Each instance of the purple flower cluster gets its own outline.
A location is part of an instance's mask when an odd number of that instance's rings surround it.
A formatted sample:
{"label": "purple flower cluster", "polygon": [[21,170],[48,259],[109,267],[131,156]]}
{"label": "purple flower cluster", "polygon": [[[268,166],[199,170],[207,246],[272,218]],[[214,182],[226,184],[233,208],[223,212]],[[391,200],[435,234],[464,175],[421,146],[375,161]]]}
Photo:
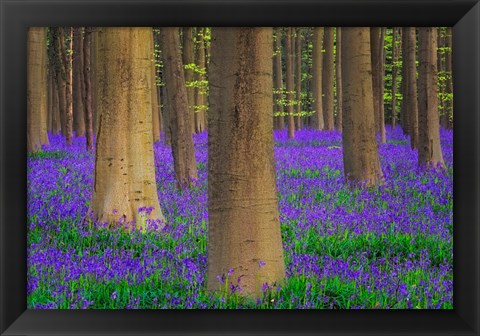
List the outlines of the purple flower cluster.
{"label": "purple flower cluster", "polygon": [[[386,184],[372,189],[348,189],[343,172],[341,134],[337,132],[297,131],[295,140],[288,140],[286,131],[274,131],[275,155],[281,226],[287,269],[287,279],[284,285],[263,284],[264,300],[259,302],[262,307],[281,308],[451,308],[453,300],[453,213],[452,209],[453,179],[453,131],[441,130],[441,141],[447,171],[426,171],[417,166],[417,152],[410,149],[409,141],[399,128],[393,130],[387,128],[387,143],[379,146],[379,153]],[[232,308],[252,307],[245,303],[217,298],[205,292],[206,282],[208,212],[207,205],[207,133],[194,136],[199,181],[192,189],[182,192],[177,190],[170,147],[160,143],[155,144],[156,180],[161,209],[166,219],[166,226],[160,231],[126,233],[100,227],[86,220],[93,186],[94,154],[85,151],[85,138],[74,138],[73,145],[67,148],[63,137],[50,135],[50,144],[41,154],[28,157],[28,192],[28,307],[37,309],[134,308]],[[241,289],[241,282],[229,284],[229,291],[234,297]],[[257,267],[262,268],[265,264],[262,260]],[[143,208],[147,213],[153,209]]]}

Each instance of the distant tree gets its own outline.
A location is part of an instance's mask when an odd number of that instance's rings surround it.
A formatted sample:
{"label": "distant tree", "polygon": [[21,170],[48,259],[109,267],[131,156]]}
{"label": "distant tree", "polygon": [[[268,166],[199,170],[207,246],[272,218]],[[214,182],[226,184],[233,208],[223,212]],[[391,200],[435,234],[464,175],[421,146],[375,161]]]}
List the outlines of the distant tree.
{"label": "distant tree", "polygon": [[323,72],[323,55],[322,50],[323,46],[324,28],[322,27],[314,27],[313,48],[312,63],[313,71],[313,80],[312,78],[313,86],[313,96],[314,104],[313,108],[316,117],[314,119],[316,122],[315,128],[318,130],[323,130],[324,126],[323,111],[322,84]]}
{"label": "distant tree", "polygon": [[205,54],[205,42],[204,40],[205,28],[198,28],[197,31],[196,54],[195,52],[196,59],[195,63],[197,67],[197,71],[195,71],[194,76],[194,80],[197,84],[195,88],[195,104],[196,108],[195,115],[195,124],[196,134],[206,130],[205,115],[207,106],[205,89],[203,83],[205,80],[206,63],[205,62],[206,57]]}
{"label": "distant tree", "polygon": [[42,145],[48,145],[49,141],[47,133],[47,51],[46,28],[36,27],[29,27],[27,35],[27,151],[32,152],[40,150]]}
{"label": "distant tree", "polygon": [[282,42],[281,44],[282,36],[282,28],[275,28],[276,37],[274,43],[274,61],[273,65],[274,73],[274,89],[276,92],[274,99],[276,103],[275,106],[276,111],[279,115],[275,118],[277,121],[277,128],[282,130],[285,127],[283,97],[283,86],[282,63]]}
{"label": "distant tree", "polygon": [[239,278],[242,289],[238,294],[260,297],[262,292],[261,288],[264,283],[280,283],[285,276],[284,254],[281,239],[273,152],[272,91],[272,28],[219,28],[213,27],[212,33],[210,91],[211,103],[209,118],[209,131],[208,194],[209,220],[208,275],[207,290],[214,291],[223,288],[216,276],[226,276],[228,283],[236,285]]}
{"label": "distant tree", "polygon": [[66,54],[65,50],[64,27],[57,27],[53,28],[54,32],[53,37],[55,45],[55,49],[56,63],[55,61],[56,66],[55,70],[56,74],[55,76],[58,92],[59,112],[59,116],[62,136],[66,136],[66,126],[67,104],[67,100],[66,95],[67,89],[66,76],[67,78],[66,67],[66,57],[62,57]]}
{"label": "distant tree", "polygon": [[336,27],[336,53],[335,57],[336,57],[335,61],[336,63],[335,67],[336,71],[336,86],[337,108],[336,125],[336,129],[342,131],[342,111],[343,107],[342,98],[342,82],[341,77],[342,79],[341,64],[341,27]]}
{"label": "distant tree", "polygon": [[68,51],[63,47],[61,51],[63,60],[65,65],[66,81],[66,107],[65,126],[66,134],[65,132],[67,146],[72,145],[73,129],[73,103],[72,99],[73,85],[72,53],[73,31],[72,27],[67,28],[68,40]]}
{"label": "distant tree", "polygon": [[293,33],[293,28],[288,26],[286,33],[286,91],[288,122],[288,138],[293,139],[295,134],[294,113],[294,85],[293,56],[294,58],[293,49],[293,43],[292,39]]}
{"label": "distant tree", "polygon": [[440,141],[438,101],[438,89],[437,66],[437,32],[436,28],[430,27],[419,27],[419,76],[418,80],[419,104],[419,135],[418,162],[420,166],[445,168]]}
{"label": "distant tree", "polygon": [[182,190],[191,186],[194,181],[198,178],[196,166],[196,162],[189,115],[187,93],[185,81],[183,65],[181,57],[179,32],[178,28],[165,27],[161,29],[162,42],[163,50],[162,50],[166,88],[166,96],[169,109],[168,113],[172,144],[172,152],[174,163],[174,170],[178,188]]}
{"label": "distant tree", "polygon": [[384,45],[385,28],[377,27],[370,28],[370,32],[372,68],[372,84],[373,92],[374,110],[376,133],[380,134],[380,143],[386,143],[386,136],[384,122],[384,66],[385,62]]}
{"label": "distant tree", "polygon": [[190,123],[192,129],[192,133],[195,133],[195,111],[194,107],[195,103],[194,96],[194,64],[194,55],[193,32],[193,27],[183,27],[182,30],[183,43],[182,52],[182,56],[184,67],[184,71],[185,81],[187,88],[187,95]]}
{"label": "distant tree", "polygon": [[322,86],[324,95],[323,104],[324,129],[329,131],[334,130],[334,94],[333,90],[334,86],[334,27],[325,27],[324,32],[324,46],[325,54],[323,60],[323,71]]}
{"label": "distant tree", "polygon": [[360,28],[342,27],[342,62],[343,114],[343,130],[342,134],[344,171],[346,178],[354,185],[374,186],[382,183],[383,177],[378,156],[378,147],[375,137],[375,127],[373,111],[372,86],[372,78],[370,36],[370,28]]}
{"label": "distant tree", "polygon": [[73,99],[72,103],[73,113],[73,127],[76,136],[85,136],[85,109],[84,105],[85,91],[85,84],[83,78],[84,67],[83,50],[84,39],[83,36],[83,28],[77,27],[73,29],[73,44],[72,67],[73,87],[72,91]]}
{"label": "distant tree", "polygon": [[296,101],[297,101],[296,108],[296,129],[298,130],[302,128],[302,120],[301,116],[302,106],[302,51],[301,32],[300,28],[296,28],[295,45],[295,58],[296,62],[295,69]]}
{"label": "distant tree", "polygon": [[[115,225],[121,220],[129,222],[135,219],[137,229],[146,230],[146,219],[164,220],[159,204],[155,178],[155,170],[152,137],[152,112],[151,91],[152,79],[150,75],[151,67],[150,54],[152,40],[151,35],[151,28],[109,28],[102,28],[102,34],[97,37],[102,48],[101,57],[97,58],[98,66],[103,69],[102,75],[106,78],[98,84],[102,84],[98,91],[102,93],[102,98],[97,101],[102,110],[99,121],[96,147],[94,187],[90,211],[95,219]],[[150,213],[140,211],[143,207],[150,208]]]}
{"label": "distant tree", "polygon": [[398,37],[399,33],[398,32],[399,28],[394,27],[392,30],[392,85],[391,92],[392,96],[391,105],[391,121],[392,129],[395,129],[396,125],[397,109],[397,101],[396,97],[397,93],[397,80],[398,66],[399,44]]}
{"label": "distant tree", "polygon": [[85,109],[86,149],[93,152],[93,115],[92,111],[93,107],[92,91],[93,91],[92,87],[91,62],[92,38],[92,27],[85,27],[84,41],[83,46],[83,57],[84,61],[83,76],[85,91],[85,97],[84,101]]}
{"label": "distant tree", "polygon": [[407,115],[408,125],[404,125],[409,129],[408,134],[410,135],[411,143],[411,148],[414,149],[418,148],[418,134],[419,130],[418,117],[417,79],[416,75],[417,71],[416,60],[416,32],[414,27],[403,27],[404,41],[403,64],[405,68],[405,77],[404,77],[406,93],[404,97],[404,104],[405,114]]}

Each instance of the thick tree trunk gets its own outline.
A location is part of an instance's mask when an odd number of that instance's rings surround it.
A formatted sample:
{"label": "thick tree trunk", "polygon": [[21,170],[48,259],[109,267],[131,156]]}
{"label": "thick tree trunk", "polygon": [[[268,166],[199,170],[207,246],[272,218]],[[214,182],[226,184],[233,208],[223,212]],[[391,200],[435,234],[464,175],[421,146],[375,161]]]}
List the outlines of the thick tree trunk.
{"label": "thick tree trunk", "polygon": [[185,84],[183,65],[180,52],[180,41],[178,28],[162,28],[161,31],[163,46],[162,54],[164,58],[164,69],[165,81],[167,88],[167,97],[169,109],[169,118],[171,134],[175,176],[177,181],[178,188],[182,190],[191,186],[198,179],[193,141],[192,137],[189,112],[188,107],[187,92]]}
{"label": "thick tree trunk", "polygon": [[418,117],[417,81],[416,76],[417,69],[416,64],[416,35],[415,28],[411,27],[403,28],[405,37],[405,45],[403,58],[404,62],[404,67],[406,67],[406,75],[405,79],[406,83],[406,94],[404,107],[406,115],[408,115],[408,125],[411,142],[411,148],[414,149],[418,148],[418,134],[419,130]]}
{"label": "thick tree trunk", "polygon": [[66,117],[65,121],[66,133],[66,143],[68,147],[72,144],[73,130],[73,95],[72,97],[73,85],[72,52],[73,32],[73,28],[69,27],[67,31],[69,37],[68,42],[68,52],[62,47],[62,58],[63,56],[66,72]]}
{"label": "thick tree trunk", "polygon": [[172,141],[171,133],[170,118],[169,116],[171,108],[170,107],[170,103],[167,98],[168,94],[167,93],[167,87],[165,84],[162,89],[162,94],[164,103],[163,106],[162,123],[162,127],[164,131],[164,143],[167,145],[171,145]]}
{"label": "thick tree trunk", "polygon": [[236,285],[239,278],[241,288],[240,295],[262,297],[262,284],[280,284],[285,276],[284,257],[280,229],[273,150],[272,119],[272,28],[212,28],[211,71],[210,81],[211,107],[209,115],[209,160],[208,165],[209,223],[208,280],[207,287],[209,291],[221,290],[226,286],[219,283],[218,277],[227,276],[229,283]]}
{"label": "thick tree trunk", "polygon": [[195,65],[194,60],[193,32],[193,27],[186,27],[182,28],[183,42],[182,55],[183,63],[185,67],[184,70],[185,82],[187,87],[187,91],[188,107],[190,120],[191,130],[192,134],[195,133],[195,112],[194,107],[195,103],[194,96],[194,70],[193,66]]}
{"label": "thick tree trunk", "polygon": [[437,32],[436,28],[428,27],[421,27],[419,30],[419,76],[418,80],[419,86],[419,135],[418,162],[420,166],[441,168],[445,167],[440,143],[439,124],[438,99],[437,64],[436,53],[437,55],[437,40],[436,38]]}
{"label": "thick tree trunk", "polygon": [[27,37],[27,129],[27,151],[32,152],[41,150],[43,145],[49,145],[47,129],[47,61],[46,38],[46,28],[36,27],[29,27]]}
{"label": "thick tree trunk", "polygon": [[72,62],[73,70],[73,119],[73,126],[76,136],[85,136],[85,109],[84,105],[85,89],[83,77],[84,68],[83,49],[83,39],[82,28],[78,27],[73,29],[73,58]]}
{"label": "thick tree trunk", "polygon": [[61,123],[60,112],[59,93],[58,84],[57,86],[58,81],[56,77],[57,75],[56,71],[54,70],[53,78],[53,82],[52,111],[52,133],[53,135],[57,135],[61,133]]}
{"label": "thick tree trunk", "polygon": [[296,64],[295,68],[296,72],[296,98],[297,102],[296,109],[296,129],[299,130],[302,128],[302,119],[301,115],[302,107],[302,100],[301,96],[302,92],[302,64],[301,33],[300,28],[296,28],[296,33],[295,44]]}
{"label": "thick tree trunk", "polygon": [[333,51],[334,43],[334,27],[325,27],[324,32],[324,45],[325,53],[323,61],[323,71],[322,86],[324,95],[323,104],[324,129],[329,131],[334,130],[334,94],[333,90],[334,86],[334,49]]}
{"label": "thick tree trunk", "polygon": [[282,64],[282,47],[281,49],[282,29],[277,27],[276,32],[277,35],[275,41],[275,51],[274,64],[273,64],[275,76],[275,91],[277,92],[274,96],[276,111],[280,115],[275,118],[278,122],[278,129],[283,130],[285,126],[284,114],[283,97],[283,87]]}
{"label": "thick tree trunk", "polygon": [[313,94],[314,104],[313,109],[316,117],[314,118],[316,122],[315,127],[318,130],[324,130],[323,107],[322,87],[323,59],[323,55],[322,50],[323,46],[324,28],[322,27],[316,27],[314,28],[312,64],[313,62]]}
{"label": "thick tree trunk", "polygon": [[382,183],[383,177],[378,156],[378,147],[375,136],[375,127],[373,111],[372,89],[372,78],[370,38],[370,28],[357,28],[343,27],[342,32],[342,61],[343,113],[344,111],[342,136],[343,144],[343,150],[344,172],[347,179],[354,185],[374,186]]}
{"label": "thick tree trunk", "polygon": [[104,49],[103,40],[104,28],[96,27],[94,31],[93,38],[93,48],[94,58],[93,63],[94,69],[93,86],[96,88],[93,94],[94,98],[94,123],[93,121],[95,135],[98,136],[99,126],[103,105],[101,101],[105,93],[101,90],[107,85],[104,83],[105,79],[104,69],[101,65],[102,63],[101,61],[104,57]]}
{"label": "thick tree trunk", "polygon": [[336,30],[336,86],[337,106],[336,125],[336,129],[340,131],[342,130],[343,119],[342,112],[343,107],[342,96],[342,82],[341,77],[342,79],[341,62],[341,27],[337,27]]}
{"label": "thick tree trunk", "polygon": [[294,113],[294,108],[293,104],[294,100],[294,84],[293,61],[293,51],[292,42],[293,28],[289,27],[288,26],[286,36],[286,92],[287,109],[288,119],[288,138],[293,139],[295,134]]}
{"label": "thick tree trunk", "polygon": [[[96,220],[118,224],[119,219],[128,222],[135,220],[135,228],[143,230],[147,228],[147,219],[160,220],[160,227],[164,220],[159,204],[155,178],[155,170],[152,138],[151,65],[149,52],[152,48],[151,28],[103,28],[103,33],[98,37],[103,48],[102,57],[98,59],[105,78],[100,89],[104,96],[98,102],[102,107],[96,149],[94,190],[90,209]],[[143,211],[146,206],[152,212]]]}
{"label": "thick tree trunk", "polygon": [[53,84],[54,78],[50,66],[47,61],[47,132],[52,132],[53,128],[53,91],[54,87]]}
{"label": "thick tree trunk", "polygon": [[92,27],[86,27],[84,36],[85,38],[83,46],[83,57],[84,61],[83,76],[85,91],[85,97],[84,101],[85,109],[86,139],[86,147],[88,151],[93,151],[93,115],[92,111],[93,107],[92,93],[91,68],[91,60],[92,38]]}

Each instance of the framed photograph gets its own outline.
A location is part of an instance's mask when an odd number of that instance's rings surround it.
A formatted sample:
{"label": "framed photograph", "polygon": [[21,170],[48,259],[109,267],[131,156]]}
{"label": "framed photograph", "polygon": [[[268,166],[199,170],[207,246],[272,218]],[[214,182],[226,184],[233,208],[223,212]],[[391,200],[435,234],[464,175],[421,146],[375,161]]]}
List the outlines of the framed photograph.
{"label": "framed photograph", "polygon": [[[352,0],[258,1],[185,0],[107,1],[25,1],[0,0],[0,158],[0,335],[135,335],[152,334],[287,335],[480,335],[480,179],[480,5],[477,0],[357,1]],[[431,103],[442,111],[432,118],[429,112]],[[258,111],[271,108],[272,118]],[[74,113],[81,103],[83,118]],[[365,204],[375,205],[371,211],[363,211]],[[273,137],[262,136],[273,128]]]}

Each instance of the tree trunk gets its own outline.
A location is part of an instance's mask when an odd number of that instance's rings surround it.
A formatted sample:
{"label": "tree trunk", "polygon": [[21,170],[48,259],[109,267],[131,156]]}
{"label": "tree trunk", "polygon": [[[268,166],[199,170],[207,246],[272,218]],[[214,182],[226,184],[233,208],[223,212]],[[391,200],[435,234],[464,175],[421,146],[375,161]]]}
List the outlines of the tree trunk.
{"label": "tree trunk", "polygon": [[404,27],[400,29],[402,36],[402,72],[401,70],[402,79],[401,90],[402,94],[401,113],[402,127],[404,135],[410,135],[410,125],[408,109],[409,92],[408,85],[409,84],[407,80],[408,76],[408,67],[406,62],[408,53],[407,47],[410,45],[407,41],[409,33],[408,27]]}
{"label": "tree trunk", "polygon": [[160,141],[160,131],[159,110],[157,93],[156,68],[155,52],[154,43],[154,35],[152,30],[151,40],[152,39],[150,55],[151,64],[151,68],[152,84],[151,88],[152,112],[152,130],[153,142],[155,143]]}
{"label": "tree trunk", "polygon": [[446,90],[446,94],[449,96],[445,107],[448,118],[447,127],[449,128],[453,128],[453,84],[452,61],[452,27],[447,27],[446,38],[446,46],[447,50],[446,51],[445,68],[447,77]]}
{"label": "tree trunk", "polygon": [[416,76],[417,69],[416,66],[416,35],[415,28],[411,27],[404,28],[405,44],[405,52],[403,56],[404,62],[404,67],[406,67],[406,75],[405,79],[406,83],[406,97],[404,97],[405,101],[405,112],[408,117],[408,124],[411,143],[411,148],[414,149],[418,148],[418,131],[419,133],[418,117],[417,81]]}
{"label": "tree trunk", "polygon": [[322,85],[323,55],[322,50],[323,46],[324,28],[322,27],[315,27],[314,30],[312,64],[313,62],[313,94],[314,104],[313,109],[316,116],[315,119],[316,123],[315,128],[318,130],[324,130],[323,108]]}
{"label": "tree trunk", "polygon": [[437,62],[436,56],[437,52],[437,47],[436,28],[428,27],[421,27],[419,30],[419,76],[418,80],[419,86],[419,135],[418,162],[420,166],[443,168],[445,167],[440,143],[439,124],[438,101]]}
{"label": "tree trunk", "polygon": [[72,144],[73,130],[73,106],[72,95],[73,83],[72,54],[73,28],[69,27],[67,32],[69,37],[68,42],[68,54],[64,47],[62,50],[62,57],[63,57],[66,70],[66,117],[65,121],[66,133],[66,143],[68,147]]}
{"label": "tree trunk", "polygon": [[49,145],[47,129],[47,71],[46,28],[36,27],[29,27],[27,37],[27,80],[27,152],[34,152],[42,149],[42,145]]}
{"label": "tree trunk", "polygon": [[284,116],[283,95],[283,87],[282,64],[282,47],[281,49],[282,29],[280,28],[276,28],[275,51],[274,64],[273,64],[275,76],[275,91],[278,92],[274,95],[276,103],[275,105],[277,110],[275,111],[279,114],[276,118],[278,122],[278,129],[283,130],[285,126]]}
{"label": "tree trunk", "polygon": [[392,86],[391,117],[391,121],[392,129],[396,129],[396,108],[397,102],[396,98],[397,90],[397,76],[398,68],[397,64],[398,60],[398,51],[397,28],[393,26],[392,31],[393,36],[392,43]]}
{"label": "tree trunk", "polygon": [[107,85],[103,82],[105,81],[104,69],[101,65],[102,63],[101,61],[104,57],[104,49],[103,40],[104,28],[96,27],[93,36],[93,48],[94,58],[93,63],[94,69],[94,79],[93,83],[95,90],[93,94],[94,98],[94,111],[93,109],[94,117],[94,131],[96,136],[98,136],[99,124],[102,112],[103,105],[101,101],[105,93],[101,90]]}
{"label": "tree trunk", "polygon": [[83,77],[84,68],[83,51],[83,39],[82,28],[78,27],[73,29],[73,58],[72,62],[73,72],[73,113],[73,126],[76,136],[85,136],[85,109],[84,105],[85,89]]}
{"label": "tree trunk", "polygon": [[295,46],[296,60],[296,68],[295,66],[296,74],[296,98],[297,102],[296,109],[296,129],[299,130],[302,128],[302,120],[301,116],[302,106],[302,100],[301,96],[302,92],[302,60],[301,37],[301,32],[299,27],[296,30]]}
{"label": "tree trunk", "polygon": [[162,93],[164,104],[163,103],[162,127],[164,131],[164,143],[167,145],[171,145],[172,141],[171,133],[170,120],[169,114],[171,109],[169,103],[170,105],[170,103],[167,98],[167,87],[165,84],[162,89]]}
{"label": "tree trunk", "polygon": [[62,136],[66,136],[66,116],[67,112],[66,93],[67,88],[66,87],[66,59],[62,56],[65,52],[64,31],[63,27],[57,27],[59,28],[54,28],[55,30],[56,49],[55,54],[57,56],[56,67],[56,76],[58,93],[59,103],[59,116]]}
{"label": "tree trunk", "polygon": [[293,32],[293,28],[289,27],[288,26],[286,36],[286,85],[287,95],[286,93],[288,120],[288,138],[293,139],[295,134],[294,115],[294,105],[293,107],[294,99],[294,84],[293,61],[292,38]]}
{"label": "tree trunk", "polygon": [[[150,52],[152,48],[151,28],[110,28],[103,28],[103,32],[99,37],[99,42],[103,47],[102,56],[98,59],[105,78],[99,91],[104,94],[98,102],[102,108],[96,145],[94,190],[91,205],[91,212],[98,221],[119,224],[120,219],[127,223],[135,220],[134,228],[143,230],[147,228],[147,219],[160,220],[159,226],[163,225],[164,219],[159,204],[156,186],[152,136],[151,69]],[[151,209],[141,210],[146,207]]]}
{"label": "tree trunk", "polygon": [[343,124],[342,115],[342,110],[343,106],[342,99],[342,82],[341,77],[342,79],[341,62],[341,27],[337,27],[336,30],[336,85],[337,107],[336,129],[340,131],[342,130],[342,122]]}
{"label": "tree trunk", "polygon": [[53,77],[52,108],[52,133],[53,135],[57,135],[61,133],[61,124],[60,111],[59,94],[57,75],[58,75],[54,69]]}
{"label": "tree trunk", "polygon": [[178,28],[168,28],[166,27],[161,29],[163,45],[162,54],[164,58],[164,69],[165,81],[167,88],[167,97],[169,108],[169,121],[171,134],[175,176],[177,181],[177,185],[180,190],[191,187],[194,181],[198,179],[193,141],[192,137],[189,112],[188,107],[187,92],[185,84],[183,65],[181,58],[179,33]]}
{"label": "tree trunk", "polygon": [[183,65],[187,67],[184,70],[185,82],[187,87],[187,91],[188,107],[190,120],[191,130],[192,134],[195,133],[195,112],[194,107],[195,103],[194,98],[194,70],[193,66],[195,65],[194,60],[193,33],[193,27],[186,27],[182,28],[183,38],[183,44],[182,53]]}
{"label": "tree trunk", "polygon": [[383,102],[384,86],[384,28],[377,27],[370,28],[371,51],[372,67],[372,84],[373,92],[374,112],[376,133],[380,134],[380,143],[386,143],[386,137],[384,123],[384,106]]}
{"label": "tree trunk", "polygon": [[85,107],[86,140],[86,147],[88,151],[93,151],[93,116],[92,111],[93,105],[92,96],[91,65],[92,33],[92,27],[86,27],[84,37],[85,38],[83,46],[83,57],[84,61],[83,76],[85,91],[85,97],[84,101]]}
{"label": "tree trunk", "polygon": [[374,186],[382,183],[383,177],[378,156],[378,146],[376,141],[372,94],[372,78],[370,36],[370,28],[357,28],[343,27],[342,32],[342,61],[343,113],[344,111],[342,136],[343,144],[343,150],[344,172],[346,177],[353,185]]}
{"label": "tree trunk", "polygon": [[209,227],[208,280],[207,287],[209,291],[221,290],[226,286],[219,283],[218,277],[227,276],[230,284],[236,285],[239,278],[241,288],[240,295],[262,297],[262,284],[280,284],[285,276],[284,256],[281,238],[273,151],[272,118],[272,28],[214,28],[212,34],[210,91],[211,97],[211,107],[209,115],[209,152],[208,173]]}
{"label": "tree trunk", "polygon": [[201,28],[198,35],[196,58],[197,57],[196,63],[198,70],[194,75],[194,79],[198,84],[195,91],[195,106],[197,106],[197,110],[195,114],[196,133],[199,133],[205,130],[205,123],[206,103],[205,88],[203,84],[205,77],[205,55],[204,34],[205,28]]}
{"label": "tree trunk", "polygon": [[334,43],[334,27],[325,27],[324,32],[324,45],[325,53],[323,61],[323,71],[322,86],[324,95],[323,104],[324,129],[329,131],[334,130],[334,94],[333,90],[334,84],[334,49],[333,51]]}

